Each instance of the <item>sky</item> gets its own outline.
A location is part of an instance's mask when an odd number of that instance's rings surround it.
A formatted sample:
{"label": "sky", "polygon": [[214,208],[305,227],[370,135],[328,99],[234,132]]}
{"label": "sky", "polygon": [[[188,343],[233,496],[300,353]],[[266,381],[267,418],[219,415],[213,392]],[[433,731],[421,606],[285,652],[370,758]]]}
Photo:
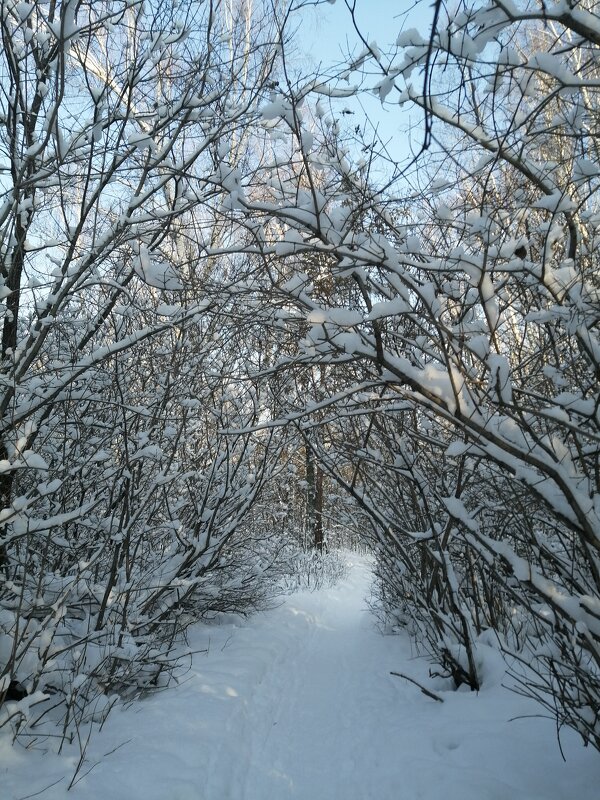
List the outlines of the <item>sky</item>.
{"label": "sky", "polygon": [[[429,26],[432,13],[431,5],[426,0],[417,4],[414,0],[355,0],[356,8],[355,14],[361,31],[369,41],[375,40],[382,46],[393,43],[401,30],[406,27],[423,28]],[[353,43],[357,40],[353,27],[350,13],[344,0],[305,7],[302,11],[306,35],[311,37],[313,55],[316,62],[321,61],[325,63],[337,60],[345,48],[346,42]]]}
{"label": "sky", "polygon": [[[362,46],[354,29],[351,16],[344,0],[306,7],[301,11],[299,45],[310,68],[316,69],[320,66],[326,68],[343,60],[349,52],[360,50]],[[399,33],[408,28],[416,28],[425,35],[428,31],[433,13],[430,2],[426,0],[416,4],[413,0],[356,0],[356,20],[367,42],[375,41],[383,50],[394,44]],[[406,108],[397,106],[393,93],[389,96],[390,100],[384,107],[376,96],[362,96],[361,105],[351,105],[355,113],[345,121],[353,127],[361,121],[361,117],[366,113],[372,125],[376,126],[392,157],[400,161],[410,158],[412,152],[418,149],[422,141],[423,120],[421,113],[413,110],[410,114]]]}

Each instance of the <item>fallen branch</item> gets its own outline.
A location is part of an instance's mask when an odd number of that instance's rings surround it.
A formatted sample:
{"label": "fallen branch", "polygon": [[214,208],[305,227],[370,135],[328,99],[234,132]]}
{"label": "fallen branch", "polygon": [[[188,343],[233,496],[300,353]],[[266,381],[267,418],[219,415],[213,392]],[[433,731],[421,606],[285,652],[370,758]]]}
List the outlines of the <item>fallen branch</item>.
{"label": "fallen branch", "polygon": [[403,678],[417,686],[421,691],[423,693],[432,699],[439,702],[444,702],[443,698],[436,694],[430,690],[424,687],[414,679],[402,673],[391,671],[390,674],[396,676]]}

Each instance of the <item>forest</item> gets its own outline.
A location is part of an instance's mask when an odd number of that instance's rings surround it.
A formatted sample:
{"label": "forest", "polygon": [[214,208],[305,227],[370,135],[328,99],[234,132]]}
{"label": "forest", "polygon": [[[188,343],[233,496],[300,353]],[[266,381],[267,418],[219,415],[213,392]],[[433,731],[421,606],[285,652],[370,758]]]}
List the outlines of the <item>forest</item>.
{"label": "forest", "polygon": [[[418,5],[419,29],[399,15],[389,20],[390,41],[369,42],[356,14],[358,0],[341,0],[355,37],[332,67],[308,69],[297,53],[300,18],[333,0],[0,0],[0,110],[0,731],[23,743],[47,735],[71,743],[105,720],[113,705],[169,684],[178,644],[193,623],[220,613],[252,614],[299,571],[319,573],[341,547],[373,554],[377,614],[390,626],[407,631],[433,671],[474,692],[481,688],[481,646],[493,647],[508,661],[522,692],[593,748],[600,749],[600,269],[600,6],[593,0],[438,0]],[[398,159],[362,103],[374,97],[399,130],[411,112],[410,157]]]}

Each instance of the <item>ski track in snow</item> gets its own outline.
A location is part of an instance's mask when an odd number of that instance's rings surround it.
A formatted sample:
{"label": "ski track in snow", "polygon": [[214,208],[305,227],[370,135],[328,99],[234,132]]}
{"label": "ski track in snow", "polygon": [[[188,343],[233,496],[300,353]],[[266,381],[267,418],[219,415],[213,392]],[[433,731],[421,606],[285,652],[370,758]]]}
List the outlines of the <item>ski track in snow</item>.
{"label": "ski track in snow", "polygon": [[40,796],[44,800],[106,800],[393,800],[597,800],[600,783],[600,758],[591,748],[582,749],[576,736],[567,731],[560,736],[568,762],[561,761],[552,722],[535,716],[511,721],[514,716],[539,714],[538,706],[503,689],[497,676],[478,694],[436,689],[445,700],[443,705],[423,696],[416,687],[388,673],[402,671],[431,686],[426,661],[413,659],[409,642],[404,636],[382,636],[365,604],[370,580],[368,562],[357,559],[348,579],[336,588],[292,595],[282,605],[240,624],[196,625],[191,638],[194,650],[210,646],[208,654],[198,653],[178,686],[113,713],[102,731],[91,740],[83,773],[94,767],[67,795],[66,787],[78,758],[75,754],[56,756],[10,747],[0,739],[0,798],[16,800],[57,782]]}

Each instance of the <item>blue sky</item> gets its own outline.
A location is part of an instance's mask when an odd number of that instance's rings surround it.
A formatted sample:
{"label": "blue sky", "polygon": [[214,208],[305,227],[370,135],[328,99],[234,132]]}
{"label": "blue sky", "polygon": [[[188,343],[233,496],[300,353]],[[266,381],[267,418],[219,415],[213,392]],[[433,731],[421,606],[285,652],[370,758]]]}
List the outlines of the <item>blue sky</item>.
{"label": "blue sky", "polygon": [[[421,1],[415,9],[415,0],[356,0],[356,16],[362,32],[369,41],[376,40],[381,47],[393,43],[401,30],[406,26],[422,28],[430,24],[432,10],[429,3]],[[302,10],[304,29],[311,42],[313,55],[315,62],[321,61],[325,64],[335,62],[345,48],[346,42],[352,44],[357,41],[350,14],[344,0],[338,0],[334,3],[324,2],[317,6],[308,6]]]}
{"label": "blue sky", "polygon": [[[315,69],[320,65],[324,68],[339,63],[349,51],[363,49],[353,26],[351,16],[344,0],[338,0],[334,4],[327,2],[303,9],[300,33],[300,47],[306,59],[306,66]],[[394,43],[401,30],[414,27],[426,34],[431,23],[433,11],[429,2],[422,2],[415,6],[414,0],[356,0],[356,17],[364,37],[371,43],[374,39],[383,50]],[[354,116],[347,118],[346,123],[353,126],[361,123],[361,119],[366,113],[372,125],[376,126],[391,155],[398,160],[403,160],[411,155],[411,139],[417,150],[422,140],[422,113],[413,111],[410,117],[408,111],[395,105],[393,93],[384,107],[375,96],[362,98],[362,108],[357,104],[348,104],[355,112]]]}

